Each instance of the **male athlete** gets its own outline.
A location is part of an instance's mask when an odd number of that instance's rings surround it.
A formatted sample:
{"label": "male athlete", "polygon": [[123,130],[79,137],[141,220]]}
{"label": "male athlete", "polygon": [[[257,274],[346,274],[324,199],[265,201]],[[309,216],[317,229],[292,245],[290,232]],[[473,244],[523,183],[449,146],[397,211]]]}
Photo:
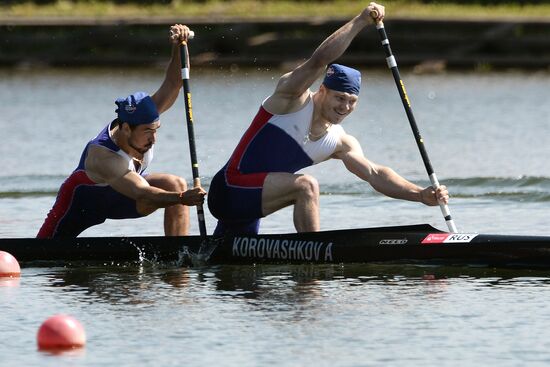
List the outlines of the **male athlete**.
{"label": "male athlete", "polygon": [[[294,70],[281,77],[273,94],[263,102],[251,125],[243,136],[226,165],[216,174],[211,183],[208,202],[211,213],[218,219],[215,235],[239,233],[258,233],[259,219],[287,206],[294,205],[294,225],[298,232],[319,231],[319,187],[315,178],[309,175],[294,173],[301,169],[332,158],[342,160],[348,170],[367,182],[376,190],[390,197],[419,202],[432,206],[437,205],[439,201],[447,203],[449,198],[447,188],[442,186],[435,190],[431,187],[422,188],[406,180],[389,168],[373,163],[366,158],[359,143],[353,136],[346,134],[340,124],[354,109],[358,100],[361,78],[360,71],[341,65],[335,64],[329,65],[342,55],[356,35],[366,26],[383,20],[385,12],[383,6],[372,2],[361,13],[331,35],[318,47],[310,58]],[[316,92],[311,92],[309,88],[324,73],[324,81]]]}
{"label": "male athlete", "polygon": [[164,231],[166,236],[187,235],[189,228],[188,207],[203,203],[206,192],[199,187],[188,190],[184,179],[170,174],[146,174],[145,171],[151,161],[157,131],[160,127],[159,115],[171,107],[177,98],[181,84],[181,66],[179,44],[188,39],[189,29],[185,26],[177,24],[170,28],[170,40],[173,45],[171,59],[167,68],[164,81],[158,90],[151,97],[142,91],[116,100],[117,110],[117,118],[105,127],[98,135],[86,145],[77,168],[62,184],[55,202],[37,236],[38,238],[75,237],[91,226],[102,223],[108,218],[113,219],[135,218],[145,216],[160,208],[165,208],[164,221]]}

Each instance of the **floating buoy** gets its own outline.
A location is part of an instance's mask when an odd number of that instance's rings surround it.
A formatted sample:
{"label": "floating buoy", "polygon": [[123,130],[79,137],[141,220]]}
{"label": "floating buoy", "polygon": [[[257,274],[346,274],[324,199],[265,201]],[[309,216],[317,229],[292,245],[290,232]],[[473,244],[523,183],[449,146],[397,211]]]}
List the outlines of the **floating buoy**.
{"label": "floating buoy", "polygon": [[20,267],[18,261],[9,253],[4,251],[0,251],[0,277],[20,277]]}
{"label": "floating buoy", "polygon": [[60,350],[84,347],[86,340],[84,329],[78,320],[68,315],[58,314],[47,319],[38,330],[37,339],[38,348],[45,350]]}

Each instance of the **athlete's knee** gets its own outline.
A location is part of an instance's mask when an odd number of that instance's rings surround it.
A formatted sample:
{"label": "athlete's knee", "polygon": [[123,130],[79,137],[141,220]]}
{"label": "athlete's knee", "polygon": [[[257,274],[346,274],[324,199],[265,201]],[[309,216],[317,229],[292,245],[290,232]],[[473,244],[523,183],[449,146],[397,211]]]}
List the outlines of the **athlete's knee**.
{"label": "athlete's knee", "polygon": [[167,190],[170,191],[183,191],[187,190],[187,184],[185,179],[181,177],[173,175],[171,175],[167,177]]}
{"label": "athlete's knee", "polygon": [[319,195],[319,185],[317,180],[315,177],[308,175],[301,175],[296,181],[298,189],[302,195],[307,195],[308,197],[317,198]]}
{"label": "athlete's knee", "polygon": [[187,183],[185,179],[181,177],[177,176],[173,176],[175,190],[173,191],[186,191],[187,189]]}
{"label": "athlete's knee", "polygon": [[171,174],[159,174],[155,173],[149,175],[143,176],[146,180],[151,186],[159,188],[168,191],[183,191],[187,189],[187,185],[185,180],[178,176]]}

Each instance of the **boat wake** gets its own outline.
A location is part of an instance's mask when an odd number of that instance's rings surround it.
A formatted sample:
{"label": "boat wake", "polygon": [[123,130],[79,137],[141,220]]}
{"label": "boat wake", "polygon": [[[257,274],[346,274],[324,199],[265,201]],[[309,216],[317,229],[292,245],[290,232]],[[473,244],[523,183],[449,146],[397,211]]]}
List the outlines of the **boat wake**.
{"label": "boat wake", "polygon": [[[519,177],[483,177],[455,178],[441,179],[442,184],[445,184],[449,189],[453,198],[476,198],[493,200],[504,200],[528,202],[550,202],[550,177],[523,176]],[[321,195],[333,195],[372,196],[379,195],[367,185],[359,181],[352,183],[348,183],[325,185],[321,186]],[[414,181],[421,186],[426,186],[430,185],[429,180]]]}
{"label": "boat wake", "polygon": [[[550,202],[550,177],[521,176],[519,177],[480,177],[458,178],[441,178],[441,183],[448,186],[454,198],[479,198],[529,202]],[[0,199],[21,199],[41,197],[55,197],[60,184],[65,177],[55,175],[25,175],[21,176],[10,176],[0,177]],[[326,184],[321,182],[321,195],[335,195],[368,197],[380,195],[369,186],[360,181],[354,181],[335,184]],[[430,184],[428,180],[413,181],[422,186],[426,186]]]}
{"label": "boat wake", "polygon": [[514,178],[492,177],[479,177],[463,179],[451,179],[447,180],[446,185],[452,189],[454,197],[465,198],[481,198],[529,202],[550,202],[550,178],[544,177],[524,176]]}

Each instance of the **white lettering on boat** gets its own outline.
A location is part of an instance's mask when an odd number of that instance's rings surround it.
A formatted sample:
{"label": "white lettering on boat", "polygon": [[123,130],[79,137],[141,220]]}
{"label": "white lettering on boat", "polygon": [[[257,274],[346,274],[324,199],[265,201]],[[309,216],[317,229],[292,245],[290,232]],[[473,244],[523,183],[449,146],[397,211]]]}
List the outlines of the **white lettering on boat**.
{"label": "white lettering on boat", "polygon": [[325,261],[333,261],[332,254],[332,243],[329,243],[326,248],[325,251]]}
{"label": "white lettering on boat", "polygon": [[[233,240],[232,255],[238,257],[244,257],[266,259],[295,260],[316,261],[333,261],[332,249],[333,243],[328,243],[317,241],[268,239],[264,238],[242,237],[235,237]],[[323,254],[323,259],[321,259],[321,254]]]}
{"label": "white lettering on boat", "polygon": [[447,233],[436,233],[434,234],[430,234],[424,238],[421,242],[421,244],[432,244],[453,243],[468,243],[472,241],[478,234],[464,233],[457,234]]}

